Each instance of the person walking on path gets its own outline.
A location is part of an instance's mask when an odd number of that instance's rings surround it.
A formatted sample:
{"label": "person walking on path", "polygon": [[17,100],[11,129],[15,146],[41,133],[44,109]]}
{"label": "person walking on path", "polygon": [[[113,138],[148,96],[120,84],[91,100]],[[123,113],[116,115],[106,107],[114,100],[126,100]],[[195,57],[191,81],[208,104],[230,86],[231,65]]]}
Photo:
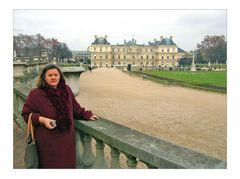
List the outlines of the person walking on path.
{"label": "person walking on path", "polygon": [[74,123],[73,119],[82,119],[92,121],[98,119],[98,116],[87,110],[77,102],[71,89],[65,82],[64,76],[59,68],[56,65],[50,64],[45,66],[40,75],[37,84],[37,88],[31,90],[23,106],[22,115],[25,121],[28,122],[28,117],[32,112],[32,121],[35,128],[35,135],[39,158],[39,168],[76,168],[75,134],[74,129]]}
{"label": "person walking on path", "polygon": [[89,71],[92,72],[92,67],[90,66],[88,66]]}

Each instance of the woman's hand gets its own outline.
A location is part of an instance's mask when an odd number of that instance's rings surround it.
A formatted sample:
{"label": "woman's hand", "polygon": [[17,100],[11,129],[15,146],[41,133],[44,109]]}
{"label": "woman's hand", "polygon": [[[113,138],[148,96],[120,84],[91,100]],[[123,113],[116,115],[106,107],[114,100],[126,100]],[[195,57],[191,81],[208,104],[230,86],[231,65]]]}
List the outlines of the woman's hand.
{"label": "woman's hand", "polygon": [[40,116],[39,118],[39,122],[44,125],[46,125],[44,126],[49,129],[53,129],[57,126],[52,125],[56,122],[55,120]]}
{"label": "woman's hand", "polygon": [[88,120],[96,120],[100,118],[96,115],[92,115],[90,119]]}

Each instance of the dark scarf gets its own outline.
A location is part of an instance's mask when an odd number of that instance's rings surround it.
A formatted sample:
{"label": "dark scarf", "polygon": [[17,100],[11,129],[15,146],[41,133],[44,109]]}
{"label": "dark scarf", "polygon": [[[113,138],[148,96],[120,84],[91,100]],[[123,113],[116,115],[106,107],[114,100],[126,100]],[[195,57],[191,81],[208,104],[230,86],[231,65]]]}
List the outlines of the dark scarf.
{"label": "dark scarf", "polygon": [[69,129],[72,124],[72,123],[69,117],[69,111],[68,102],[69,96],[65,82],[65,80],[60,80],[59,84],[58,84],[57,88],[53,88],[46,84],[43,88],[46,92],[47,95],[49,99],[53,105],[56,111],[57,118],[56,120],[57,124],[57,128],[62,132],[69,130]]}

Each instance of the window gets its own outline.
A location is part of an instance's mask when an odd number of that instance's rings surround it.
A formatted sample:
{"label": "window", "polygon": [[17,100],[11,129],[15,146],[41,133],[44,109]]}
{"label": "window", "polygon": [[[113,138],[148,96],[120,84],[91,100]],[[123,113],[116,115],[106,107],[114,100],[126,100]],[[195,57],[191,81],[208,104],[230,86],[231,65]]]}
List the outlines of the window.
{"label": "window", "polygon": [[152,56],[152,59],[154,59],[154,56]]}
{"label": "window", "polygon": [[135,59],[135,56],[132,56],[132,59]]}
{"label": "window", "polygon": [[169,59],[169,55],[167,55],[167,59]]}
{"label": "window", "polygon": [[162,54],[162,59],[163,61],[164,57]]}
{"label": "window", "polygon": [[143,56],[141,56],[141,59],[143,59]]}
{"label": "window", "polygon": [[100,48],[100,52],[102,52],[102,48]]}
{"label": "window", "polygon": [[148,55],[146,57],[148,60]]}

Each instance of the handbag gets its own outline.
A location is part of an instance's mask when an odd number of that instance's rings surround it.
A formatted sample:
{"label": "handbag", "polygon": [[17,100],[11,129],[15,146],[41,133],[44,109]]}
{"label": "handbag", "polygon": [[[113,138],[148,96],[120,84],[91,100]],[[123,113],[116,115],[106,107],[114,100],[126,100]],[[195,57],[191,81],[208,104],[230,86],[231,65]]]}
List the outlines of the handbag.
{"label": "handbag", "polygon": [[31,120],[32,113],[31,113],[28,118],[27,132],[26,141],[25,152],[24,156],[25,168],[29,169],[38,168],[39,164],[39,162],[37,148],[35,141],[34,134],[34,128],[32,124],[32,118]]}

